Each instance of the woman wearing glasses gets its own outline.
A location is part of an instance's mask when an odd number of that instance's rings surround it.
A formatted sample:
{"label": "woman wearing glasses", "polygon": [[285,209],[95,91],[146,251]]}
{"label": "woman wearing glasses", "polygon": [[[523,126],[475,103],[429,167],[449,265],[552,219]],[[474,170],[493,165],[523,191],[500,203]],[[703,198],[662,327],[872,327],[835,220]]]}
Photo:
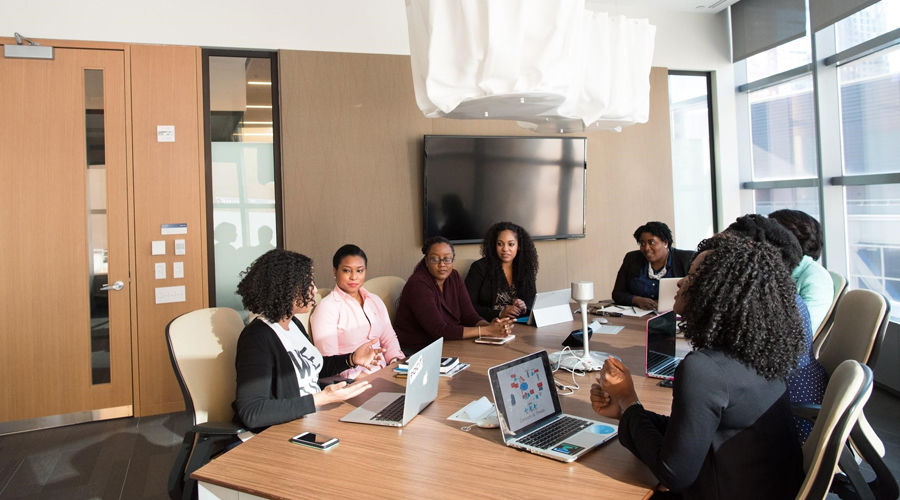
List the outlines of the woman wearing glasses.
{"label": "woman wearing glasses", "polygon": [[416,266],[403,289],[399,302],[394,327],[401,345],[407,354],[413,353],[440,337],[449,340],[481,337],[505,337],[512,331],[511,318],[496,318],[489,323],[476,313],[460,276],[453,268],[455,252],[450,241],[443,237],[436,236],[426,240],[422,250],[424,257]]}
{"label": "woman wearing glasses", "polygon": [[683,277],[687,274],[694,252],[672,248],[673,240],[671,231],[665,223],[653,221],[638,227],[633,235],[640,248],[627,253],[618,272],[612,295],[613,300],[618,304],[635,306],[643,309],[656,310],[659,291],[659,279],[664,278]]}

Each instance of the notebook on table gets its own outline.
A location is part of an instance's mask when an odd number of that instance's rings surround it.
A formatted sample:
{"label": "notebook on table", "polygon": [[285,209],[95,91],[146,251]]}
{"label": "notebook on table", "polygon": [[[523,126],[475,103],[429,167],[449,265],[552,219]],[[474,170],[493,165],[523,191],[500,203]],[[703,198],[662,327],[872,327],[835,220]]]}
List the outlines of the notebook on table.
{"label": "notebook on table", "polygon": [[646,325],[646,343],[645,374],[649,377],[672,380],[676,369],[682,358],[676,356],[676,316],[673,310],[648,319]]}
{"label": "notebook on table", "polygon": [[590,419],[568,415],[562,412],[548,357],[547,351],[540,351],[491,368],[488,372],[493,396],[503,438],[506,445],[565,462],[572,462],[595,447],[608,441],[617,435],[617,426]]}
{"label": "notebook on table", "polygon": [[404,426],[416,416],[437,397],[443,339],[439,338],[431,344],[409,357],[405,393],[383,392],[375,395],[363,404],[340,419],[339,421],[398,427]]}

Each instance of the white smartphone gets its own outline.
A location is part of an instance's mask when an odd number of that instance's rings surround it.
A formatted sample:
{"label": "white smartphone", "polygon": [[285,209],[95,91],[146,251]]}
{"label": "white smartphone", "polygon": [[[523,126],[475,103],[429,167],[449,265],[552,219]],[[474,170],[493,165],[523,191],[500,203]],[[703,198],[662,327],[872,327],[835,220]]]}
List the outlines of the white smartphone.
{"label": "white smartphone", "polygon": [[324,450],[332,447],[338,444],[339,440],[337,438],[317,433],[309,432],[304,432],[289,438],[292,443],[308,446],[310,447]]}
{"label": "white smartphone", "polygon": [[497,345],[501,345],[511,341],[515,338],[515,334],[511,334],[505,337],[485,337],[475,338],[474,341],[475,343]]}

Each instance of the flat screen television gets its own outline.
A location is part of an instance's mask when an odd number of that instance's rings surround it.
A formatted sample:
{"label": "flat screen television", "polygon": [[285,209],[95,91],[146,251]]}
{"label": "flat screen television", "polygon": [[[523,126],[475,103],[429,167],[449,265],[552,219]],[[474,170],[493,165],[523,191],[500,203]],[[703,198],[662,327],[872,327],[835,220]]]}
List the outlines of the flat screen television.
{"label": "flat screen television", "polygon": [[498,221],[510,221],[524,227],[534,239],[580,238],[585,236],[585,209],[586,137],[524,137],[424,135],[424,237],[443,235],[456,244],[481,242],[488,228]]}

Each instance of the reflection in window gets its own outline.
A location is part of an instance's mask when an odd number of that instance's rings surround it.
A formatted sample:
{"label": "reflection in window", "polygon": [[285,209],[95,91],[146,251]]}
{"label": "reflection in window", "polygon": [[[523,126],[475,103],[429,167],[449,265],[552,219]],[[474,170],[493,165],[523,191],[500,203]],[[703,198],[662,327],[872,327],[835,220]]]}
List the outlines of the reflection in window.
{"label": "reflection in window", "polygon": [[837,50],[842,51],[900,27],[900,0],[882,0],[834,24]]}
{"label": "reflection in window", "polygon": [[235,292],[241,271],[260,255],[277,245],[275,166],[273,132],[274,128],[271,59],[264,57],[209,56],[209,73],[212,209],[214,249],[215,305],[243,310],[240,298]]}
{"label": "reflection in window", "polygon": [[845,187],[845,193],[847,220],[847,238],[849,262],[849,283],[852,288],[867,288],[884,294],[892,303],[892,317],[897,318],[900,314],[900,242],[900,184],[887,184],[885,185],[851,186]]}
{"label": "reflection in window", "polygon": [[750,57],[746,59],[747,81],[751,82],[793,69],[811,63],[811,48],[809,35],[807,35]]}
{"label": "reflection in window", "polygon": [[776,180],[817,177],[814,107],[812,84],[812,77],[807,75],[778,85],[754,92],[749,95],[750,106],[752,149],[752,167],[754,180]]}

